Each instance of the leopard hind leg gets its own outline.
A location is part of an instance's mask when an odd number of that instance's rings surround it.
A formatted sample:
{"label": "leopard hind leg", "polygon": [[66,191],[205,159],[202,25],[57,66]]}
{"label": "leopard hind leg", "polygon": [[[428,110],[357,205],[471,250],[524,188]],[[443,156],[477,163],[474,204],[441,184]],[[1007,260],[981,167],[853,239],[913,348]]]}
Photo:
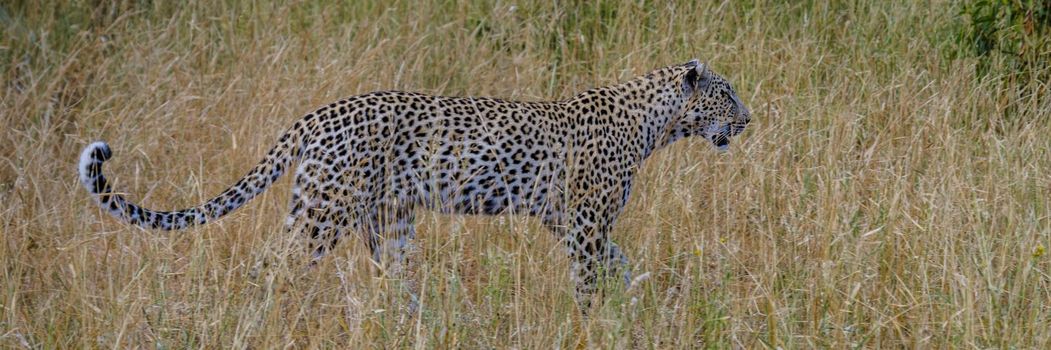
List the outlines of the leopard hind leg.
{"label": "leopard hind leg", "polygon": [[361,205],[361,212],[369,213],[359,220],[359,226],[362,230],[362,234],[374,260],[387,276],[401,281],[401,287],[410,296],[409,312],[414,313],[419,305],[419,298],[413,275],[414,270],[410,263],[415,251],[413,241],[416,235],[414,206],[408,205],[398,205],[381,204],[377,205]]}

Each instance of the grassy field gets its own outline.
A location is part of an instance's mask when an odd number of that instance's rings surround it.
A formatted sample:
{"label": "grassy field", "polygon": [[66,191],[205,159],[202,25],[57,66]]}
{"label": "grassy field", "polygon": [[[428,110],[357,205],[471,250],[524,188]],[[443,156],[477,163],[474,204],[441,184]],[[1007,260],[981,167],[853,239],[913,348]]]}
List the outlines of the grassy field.
{"label": "grassy field", "polygon": [[[0,7],[0,348],[372,348],[543,348],[583,346],[597,348],[1051,348],[1051,224],[1051,100],[1046,81],[1025,81],[995,59],[981,75],[975,58],[960,53],[958,4],[948,1],[780,1],[670,2],[614,1],[426,3],[411,1],[353,1],[345,5],[309,0],[276,5],[259,1],[191,2],[180,4],[14,1]],[[97,208],[75,179],[77,151],[93,140],[107,140],[116,153],[106,170],[118,189],[149,208],[172,209],[195,204],[225,189],[260,159],[282,129],[307,111],[341,97],[382,89],[533,100],[554,99],[697,57],[733,82],[754,116],[748,131],[722,155],[704,141],[683,141],[649,159],[613,235],[633,260],[635,271],[652,276],[632,291],[609,290],[589,321],[582,321],[574,305],[566,261],[553,237],[530,218],[445,216],[422,212],[413,278],[422,289],[422,314],[410,318],[395,307],[404,296],[369,260],[360,244],[343,244],[315,270],[305,270],[295,237],[280,230],[289,197],[287,178],[243,209],[213,225],[177,232],[150,232],[122,225]]]}

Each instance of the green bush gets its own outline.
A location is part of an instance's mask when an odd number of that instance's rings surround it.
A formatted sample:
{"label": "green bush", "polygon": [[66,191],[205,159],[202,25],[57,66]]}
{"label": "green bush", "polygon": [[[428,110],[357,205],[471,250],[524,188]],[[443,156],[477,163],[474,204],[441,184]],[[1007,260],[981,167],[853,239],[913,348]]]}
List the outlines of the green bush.
{"label": "green bush", "polygon": [[961,10],[963,16],[970,20],[962,29],[961,37],[964,41],[964,48],[980,58],[979,70],[983,73],[989,73],[991,68],[1006,68],[1008,75],[1026,80],[1035,79],[1046,83],[1049,77],[1049,61],[1051,61],[1051,0],[976,0],[964,4]]}

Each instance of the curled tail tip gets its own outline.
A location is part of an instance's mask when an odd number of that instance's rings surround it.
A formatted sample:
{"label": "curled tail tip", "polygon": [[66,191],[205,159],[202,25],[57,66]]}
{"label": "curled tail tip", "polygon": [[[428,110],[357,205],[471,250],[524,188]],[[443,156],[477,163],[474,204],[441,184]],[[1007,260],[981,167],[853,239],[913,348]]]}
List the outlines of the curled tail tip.
{"label": "curled tail tip", "polygon": [[97,141],[90,144],[83,149],[80,155],[78,167],[78,171],[81,182],[91,191],[100,189],[99,181],[102,177],[101,170],[101,164],[112,157],[112,152],[109,146],[105,142]]}
{"label": "curled tail tip", "polygon": [[85,155],[89,155],[99,161],[106,161],[112,157],[112,152],[109,146],[106,142],[102,141],[96,141],[86,146],[82,154],[82,158]]}

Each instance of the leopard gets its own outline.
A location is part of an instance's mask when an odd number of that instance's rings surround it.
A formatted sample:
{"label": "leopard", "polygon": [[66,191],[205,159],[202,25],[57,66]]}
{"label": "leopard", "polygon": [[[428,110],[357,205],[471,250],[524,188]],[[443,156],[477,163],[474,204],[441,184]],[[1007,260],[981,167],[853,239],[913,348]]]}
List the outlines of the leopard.
{"label": "leopard", "polygon": [[744,131],[752,116],[728,81],[710,69],[708,64],[695,60],[660,68],[612,85],[588,89],[564,99],[544,101],[516,101],[486,97],[452,97],[401,91],[379,91],[344,98],[320,107],[291,123],[264,157],[236,183],[204,203],[180,210],[166,211],[147,209],[128,200],[123,193],[114,191],[101,169],[112,156],[111,147],[101,140],[88,144],[79,155],[78,178],[100,208],[121,222],[148,230],[177,230],[212,222],[234,211],[272,186],[285,172],[294,171],[289,208],[283,230],[303,236],[311,263],[320,260],[342,239],[354,235],[363,241],[375,261],[403,262],[416,234],[415,218],[421,209],[456,215],[523,215],[535,217],[553,234],[567,255],[575,302],[586,315],[602,278],[616,277],[629,287],[632,282],[630,260],[610,236],[616,220],[625,208],[642,164],[656,152],[681,139],[702,137],[719,151],[727,151],[731,139]]}

